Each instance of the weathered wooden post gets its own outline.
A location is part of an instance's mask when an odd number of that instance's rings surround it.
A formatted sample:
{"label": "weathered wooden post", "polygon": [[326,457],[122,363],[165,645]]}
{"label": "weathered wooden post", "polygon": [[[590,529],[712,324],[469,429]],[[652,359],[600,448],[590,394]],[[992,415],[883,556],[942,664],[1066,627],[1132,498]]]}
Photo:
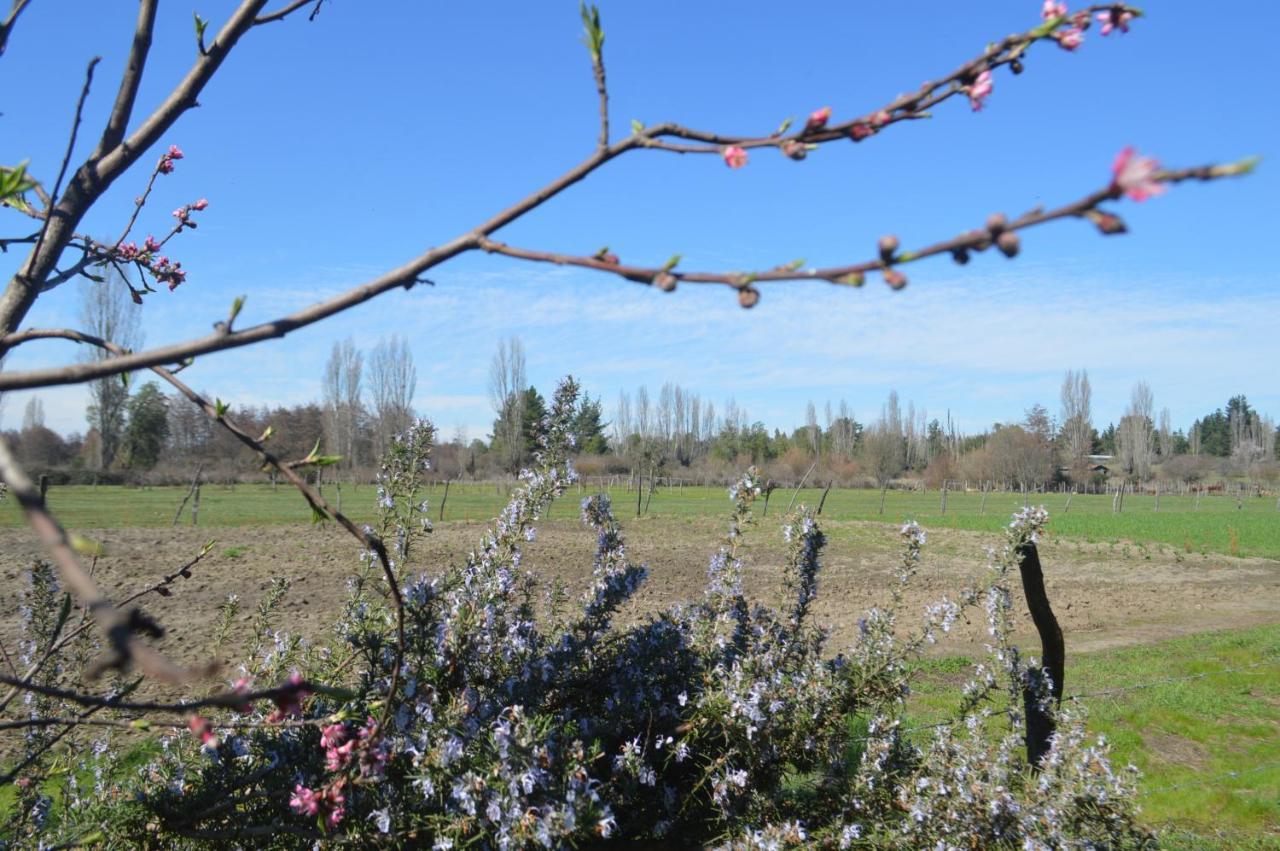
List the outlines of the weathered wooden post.
{"label": "weathered wooden post", "polygon": [[[1021,578],[1028,607],[1042,644],[1042,663],[1040,667],[1029,667],[1027,680],[1023,685],[1024,706],[1026,714],[1026,747],[1028,762],[1036,767],[1049,750],[1051,739],[1055,731],[1054,711],[1061,702],[1065,672],[1065,642],[1061,628],[1050,606],[1045,587],[1041,562],[1035,542],[1025,542],[1017,547]],[[1041,676],[1049,676],[1053,707],[1046,707],[1042,702]]]}
{"label": "weathered wooden post", "polygon": [[445,517],[445,508],[450,486],[450,480],[446,479],[439,511],[439,522],[443,522]]}

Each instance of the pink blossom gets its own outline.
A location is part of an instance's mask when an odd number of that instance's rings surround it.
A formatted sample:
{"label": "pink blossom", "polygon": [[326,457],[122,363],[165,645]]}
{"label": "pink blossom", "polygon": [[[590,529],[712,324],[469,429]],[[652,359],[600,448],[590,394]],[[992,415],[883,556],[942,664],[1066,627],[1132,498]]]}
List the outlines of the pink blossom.
{"label": "pink blossom", "polygon": [[339,723],[323,727],[321,735],[321,743],[322,747],[327,748],[335,747],[343,742],[347,737],[347,730],[345,724]]}
{"label": "pink blossom", "polygon": [[117,250],[119,257],[124,260],[131,260],[136,257],[138,253],[138,249],[135,243],[130,242],[121,244]]}
{"label": "pink blossom", "polygon": [[163,174],[168,174],[172,173],[174,169],[173,160],[167,156],[161,158],[161,159],[157,166],[157,171]]}
{"label": "pink blossom", "polygon": [[734,145],[723,148],[722,155],[724,161],[729,168],[734,169],[741,168],[747,163],[748,155],[746,151],[740,146]]}
{"label": "pink blossom", "polygon": [[831,116],[833,110],[828,105],[816,110],[809,115],[805,130],[809,131],[816,130],[825,127]]}
{"label": "pink blossom", "polygon": [[1056,35],[1055,37],[1060,47],[1069,51],[1073,51],[1080,47],[1084,39],[1084,31],[1078,27],[1071,27]]}
{"label": "pink blossom", "polygon": [[356,744],[356,740],[351,740],[340,746],[331,746],[327,747],[325,755],[326,761],[326,769],[331,772],[339,771],[349,763]]}
{"label": "pink blossom", "polygon": [[1126,11],[1112,10],[1098,13],[1095,18],[1102,24],[1100,32],[1102,36],[1107,36],[1115,29],[1119,29],[1121,33],[1129,33],[1129,24],[1133,18],[1133,13]]}
{"label": "pink blossom", "polygon": [[174,145],[170,145],[167,152],[166,156],[171,159],[176,160],[184,158],[184,154],[178,146]]}
{"label": "pink blossom", "polygon": [[297,783],[289,804],[292,810],[300,815],[313,816],[319,812],[320,804],[320,795],[316,792]]}
{"label": "pink blossom", "polygon": [[197,211],[202,211],[206,209],[209,203],[206,198],[202,198],[190,206],[191,208]]}
{"label": "pink blossom", "polygon": [[184,220],[187,218],[189,211],[189,207],[184,206],[173,211],[172,216],[180,220]]}
{"label": "pink blossom", "polygon": [[214,733],[208,720],[200,716],[196,715],[191,717],[188,724],[189,729],[195,737],[199,739],[205,748],[216,749],[219,743],[217,736]]}
{"label": "pink blossom", "polygon": [[343,819],[345,815],[345,797],[341,788],[342,781],[340,780],[325,790],[325,798],[329,811],[326,817],[326,823],[329,828],[337,826]]}
{"label": "pink blossom", "polygon": [[981,111],[984,99],[990,95],[993,89],[991,70],[987,69],[980,73],[968,88],[968,93],[973,111]]}
{"label": "pink blossom", "polygon": [[149,235],[144,242],[144,252],[153,253],[161,249],[161,245],[153,236]]}
{"label": "pink blossom", "polygon": [[1112,166],[1113,178],[1113,187],[1135,201],[1142,201],[1165,192],[1166,188],[1162,182],[1154,177],[1160,169],[1160,163],[1153,158],[1138,156],[1134,148],[1130,146],[1123,149],[1117,156]]}
{"label": "pink blossom", "polygon": [[1042,8],[1042,19],[1049,20],[1061,17],[1065,17],[1068,11],[1066,3],[1055,0],[1044,0]]}
{"label": "pink blossom", "polygon": [[[243,677],[236,680],[231,687],[232,692],[238,695],[246,695],[249,691],[250,681]],[[252,704],[245,702],[234,707],[235,711],[242,714],[252,711]]]}
{"label": "pink blossom", "polygon": [[877,128],[887,125],[891,120],[891,114],[886,110],[881,110],[873,115],[871,118],[872,125]]}

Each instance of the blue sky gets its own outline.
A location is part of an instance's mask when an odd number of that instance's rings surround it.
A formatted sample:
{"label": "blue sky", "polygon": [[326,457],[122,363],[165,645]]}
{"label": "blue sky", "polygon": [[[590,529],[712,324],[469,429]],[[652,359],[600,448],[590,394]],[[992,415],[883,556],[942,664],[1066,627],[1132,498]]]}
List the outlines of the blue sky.
{"label": "blue sky", "polygon": [[[1094,28],[1077,54],[1038,44],[1019,78],[1001,70],[982,113],[957,100],[862,145],[830,144],[800,164],[761,150],[738,172],[711,158],[642,152],[625,156],[497,236],[516,245],[587,254],[606,244],[626,260],[655,264],[680,251],[684,268],[752,269],[803,258],[817,266],[867,259],[880,235],[895,232],[909,248],[980,225],[988,213],[1064,203],[1105,184],[1114,153],[1129,143],[1174,167],[1262,154],[1264,165],[1247,180],[1183,186],[1147,203],[1119,205],[1132,233],[1105,239],[1084,223],[1061,222],[1026,233],[1016,262],[988,252],[961,269],[942,259],[910,266],[910,287],[897,294],[874,282],[860,292],[815,284],[767,285],[757,309],[743,312],[730,291],[684,286],[672,296],[600,275],[467,255],[433,271],[435,286],[394,293],[281,341],[203,358],[187,372],[193,384],[236,404],[291,403],[318,397],[320,375],[332,341],[349,335],[365,350],[390,332],[408,335],[419,369],[416,405],[450,435],[458,425],[479,437],[493,419],[485,397],[488,362],[499,339],[515,333],[525,342],[531,378],[544,390],[571,371],[612,408],[618,390],[677,381],[721,405],[729,396],[772,428],[800,424],[806,400],[847,399],[858,418],[872,418],[890,389],[971,431],[1016,418],[1035,401],[1054,409],[1063,371],[1089,369],[1098,423],[1118,418],[1134,381],[1145,378],[1180,427],[1241,391],[1264,411],[1280,415],[1280,302],[1272,257],[1277,221],[1276,4],[1249,1],[1222,8],[1190,3],[1152,4],[1127,36],[1102,38]],[[190,275],[184,288],[148,297],[144,317],[149,346],[205,333],[238,294],[249,296],[239,325],[266,320],[347,288],[462,232],[571,167],[588,154],[596,136],[594,91],[575,3],[365,3],[331,0],[313,24],[303,17],[252,31],[168,139],[188,155],[161,184],[139,227],[160,232],[176,205],[208,196],[200,227],[172,245]],[[990,41],[1038,22],[1039,2],[717,3],[602,3],[615,134],[633,118],[733,132],[768,132],[784,118],[830,104],[837,119],[862,113],[959,65]],[[131,34],[132,15],[104,4],[31,4],[0,64],[0,163],[30,158],[33,172],[52,180],[88,58],[103,56],[86,115],[87,133],[102,125]],[[192,11],[220,23],[231,3],[164,4],[139,109],[155,104],[192,61]],[[94,234],[116,233],[147,175],[124,177],[83,226]],[[84,391],[64,388],[42,392],[50,426],[82,431]],[[30,326],[75,324],[76,286],[48,293],[27,318]],[[13,354],[8,370],[74,360],[74,346],[39,342]],[[19,421],[25,396],[15,392],[4,407],[5,428]],[[14,251],[0,258],[5,280],[19,261]]]}

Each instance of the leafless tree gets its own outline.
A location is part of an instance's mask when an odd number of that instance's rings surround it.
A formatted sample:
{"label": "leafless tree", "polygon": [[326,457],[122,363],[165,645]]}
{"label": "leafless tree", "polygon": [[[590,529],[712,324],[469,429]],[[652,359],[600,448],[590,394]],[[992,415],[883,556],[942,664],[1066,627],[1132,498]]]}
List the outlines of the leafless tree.
{"label": "leafless tree", "polygon": [[646,386],[642,386],[637,389],[635,397],[634,414],[635,433],[647,439],[652,437],[655,430],[653,413],[650,401],[649,393]]}
{"label": "leafless tree", "polygon": [[413,418],[412,401],[416,387],[417,376],[412,354],[405,339],[398,335],[379,342],[371,352],[369,368],[369,387],[373,405],[375,457],[381,457],[394,435],[403,431],[411,424]]}
{"label": "leafless tree", "polygon": [[1093,426],[1091,412],[1091,388],[1087,371],[1082,369],[1078,373],[1069,369],[1064,378],[1061,390],[1061,425],[1067,466],[1075,467],[1081,465],[1092,449]]}
{"label": "leafless tree", "polygon": [[873,476],[881,490],[880,513],[884,511],[884,499],[888,485],[904,468],[905,459],[902,435],[886,419],[881,419],[864,432],[861,447],[861,452],[866,471]]}
{"label": "leafless tree", "polygon": [[1163,407],[1160,412],[1157,432],[1159,453],[1162,460],[1172,458],[1174,445],[1172,428],[1171,413],[1168,407]]}
{"label": "leafless tree", "polygon": [[846,400],[842,399],[839,404],[838,415],[833,428],[833,439],[836,452],[843,457],[849,457],[853,455],[855,438],[853,414]]}
{"label": "leafless tree", "polygon": [[[132,350],[141,346],[143,336],[140,326],[141,308],[132,301],[127,284],[114,272],[100,282],[90,281],[82,282],[80,290],[81,325],[87,333],[112,341],[123,349]],[[125,411],[129,394],[128,387],[119,376],[108,376],[89,383],[90,403],[87,413],[88,424],[98,435],[96,457],[92,460],[96,469],[104,470],[110,467],[118,452],[125,423]],[[104,360],[113,356],[110,352],[96,347],[87,347],[82,356],[85,360]]]}
{"label": "leafless tree", "polygon": [[490,364],[489,388],[490,400],[497,418],[494,437],[500,441],[503,454],[502,462],[507,470],[518,469],[521,463],[524,449],[522,429],[524,410],[524,391],[528,385],[526,373],[526,360],[523,345],[518,337],[514,336],[500,342]]}
{"label": "leafless tree", "polygon": [[1118,427],[1116,439],[1120,465],[1127,474],[1139,480],[1149,477],[1154,452],[1153,439],[1154,424],[1152,419],[1154,406],[1152,391],[1146,381],[1138,381],[1133,388],[1130,404]]}
{"label": "leafless tree", "polygon": [[812,452],[816,455],[820,454],[821,438],[821,433],[818,425],[816,408],[811,399],[807,404],[806,410],[805,431],[809,446]]}
{"label": "leafless tree", "polygon": [[350,337],[334,343],[324,374],[322,387],[325,415],[325,428],[330,451],[343,457],[342,465],[349,469],[353,468],[359,460],[357,438],[363,409],[361,403],[361,387],[363,367],[363,356],[355,347]]}
{"label": "leafless tree", "polygon": [[39,428],[45,426],[45,413],[42,399],[38,396],[33,396],[28,401],[25,407],[22,425],[22,429],[24,432],[34,428]]}

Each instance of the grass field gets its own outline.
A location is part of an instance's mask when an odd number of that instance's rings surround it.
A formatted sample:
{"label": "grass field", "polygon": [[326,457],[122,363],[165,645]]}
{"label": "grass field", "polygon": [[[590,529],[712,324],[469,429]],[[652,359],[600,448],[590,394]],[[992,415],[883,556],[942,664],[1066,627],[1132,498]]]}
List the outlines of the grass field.
{"label": "grass field", "polygon": [[[1140,798],[1145,822],[1161,829],[1169,848],[1280,848],[1280,624],[1247,630],[1217,632],[1116,651],[1078,655],[1067,660],[1066,695],[1084,694],[1077,703],[1087,709],[1089,730],[1106,735],[1113,746],[1113,761],[1119,766],[1131,763],[1141,769]],[[925,724],[943,717],[957,699],[957,686],[970,668],[969,660],[953,657],[930,662],[911,704],[914,724]]]}
{"label": "grass field", "polygon": [[[1154,497],[1127,495],[1122,515],[1113,514],[1109,495],[1076,495],[1066,511],[1067,495],[1043,494],[1034,501],[1050,509],[1052,533],[1099,543],[1158,543],[1187,552],[1209,552],[1280,559],[1280,515],[1274,498],[1249,498],[1238,508],[1235,498],[1209,495],[1198,502],[1192,497],[1162,496],[1157,512]],[[998,531],[1022,502],[1020,495],[1005,493],[989,494],[983,512],[981,493],[949,492],[946,515],[942,514],[938,492],[889,491],[883,515],[879,514],[880,493],[872,490],[834,490],[828,495],[823,515],[836,520],[882,520],[895,523],[912,517],[923,525],[978,531]],[[183,487],[141,488],[70,486],[50,489],[49,505],[66,526],[79,529],[168,526],[187,489]],[[295,491],[283,485],[274,491],[269,485],[204,486],[199,516],[201,526],[218,527],[309,522],[310,510]],[[648,515],[656,518],[725,515],[730,503],[720,487],[686,487],[656,491],[648,507]],[[455,484],[449,488],[445,520],[486,520],[495,516],[506,495],[494,484]],[[362,523],[373,518],[374,487],[345,485],[342,489],[342,509]],[[619,488],[612,493],[620,517],[634,516],[636,494]],[[16,504],[8,499],[0,505],[0,527],[23,523]],[[552,517],[568,518],[577,514],[577,498],[568,498],[553,506]],[[780,514],[790,502],[792,491],[776,491],[770,501],[770,514]],[[819,490],[804,490],[797,501],[815,505],[822,496]],[[444,488],[436,487],[428,495],[436,518]],[[337,503],[337,489],[326,485],[325,496]]]}

